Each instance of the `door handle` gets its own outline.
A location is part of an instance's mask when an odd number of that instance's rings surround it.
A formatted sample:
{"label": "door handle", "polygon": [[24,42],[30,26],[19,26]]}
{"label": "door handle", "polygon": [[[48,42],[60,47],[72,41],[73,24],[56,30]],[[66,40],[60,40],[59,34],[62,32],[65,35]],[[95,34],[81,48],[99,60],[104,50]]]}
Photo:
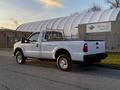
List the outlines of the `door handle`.
{"label": "door handle", "polygon": [[39,47],[39,43],[38,44],[37,42],[36,47]]}

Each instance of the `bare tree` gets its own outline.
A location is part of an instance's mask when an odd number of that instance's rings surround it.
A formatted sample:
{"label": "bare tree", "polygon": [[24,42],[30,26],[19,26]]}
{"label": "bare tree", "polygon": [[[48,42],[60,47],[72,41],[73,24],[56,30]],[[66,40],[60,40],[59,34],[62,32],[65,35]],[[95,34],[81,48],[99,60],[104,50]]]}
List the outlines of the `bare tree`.
{"label": "bare tree", "polygon": [[88,9],[88,12],[94,11],[93,12],[97,11],[101,11],[102,8],[99,6],[95,4],[93,4],[93,6]]}
{"label": "bare tree", "polygon": [[114,8],[119,8],[120,6],[120,0],[105,0],[109,5],[110,3],[110,7],[111,9]]}

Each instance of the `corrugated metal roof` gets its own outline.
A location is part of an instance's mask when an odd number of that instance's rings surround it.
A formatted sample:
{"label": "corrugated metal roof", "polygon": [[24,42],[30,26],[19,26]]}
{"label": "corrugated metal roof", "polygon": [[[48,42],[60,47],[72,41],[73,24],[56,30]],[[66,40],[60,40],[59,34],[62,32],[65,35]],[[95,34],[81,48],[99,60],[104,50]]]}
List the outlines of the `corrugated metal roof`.
{"label": "corrugated metal roof", "polygon": [[23,24],[18,27],[17,30],[17,31],[36,32],[48,29],[63,29],[65,34],[68,36],[72,35],[76,35],[77,33],[77,29],[74,27],[76,27],[80,24],[85,24],[94,23],[103,22],[116,21],[118,16],[120,12],[120,8],[116,8],[118,9],[110,9],[102,11],[90,12],[78,13],[70,16],[58,18],[51,19],[42,21],[35,22]]}

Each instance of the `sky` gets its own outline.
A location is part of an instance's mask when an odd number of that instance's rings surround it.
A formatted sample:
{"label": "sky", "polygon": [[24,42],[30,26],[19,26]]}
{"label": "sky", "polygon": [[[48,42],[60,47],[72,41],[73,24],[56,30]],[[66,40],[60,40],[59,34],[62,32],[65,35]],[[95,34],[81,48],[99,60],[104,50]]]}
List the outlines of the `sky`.
{"label": "sky", "polygon": [[59,17],[66,16],[70,15],[76,12],[81,12],[85,11],[89,8],[94,4],[96,4],[100,6],[104,9],[108,8],[108,6],[105,1],[106,0],[0,0],[0,28],[3,28],[16,29],[17,26],[23,23],[25,23],[30,22],[43,20],[53,18]]}

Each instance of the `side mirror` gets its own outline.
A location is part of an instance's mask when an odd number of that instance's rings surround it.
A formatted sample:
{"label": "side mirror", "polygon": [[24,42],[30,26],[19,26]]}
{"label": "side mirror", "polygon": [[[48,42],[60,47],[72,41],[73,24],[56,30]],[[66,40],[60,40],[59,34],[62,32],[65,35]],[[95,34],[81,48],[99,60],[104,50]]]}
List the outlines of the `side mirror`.
{"label": "side mirror", "polygon": [[21,41],[21,43],[30,43],[30,40],[25,38],[24,36]]}
{"label": "side mirror", "polygon": [[25,39],[24,43],[30,43],[30,40],[29,39]]}
{"label": "side mirror", "polygon": [[21,43],[25,43],[25,39],[26,40],[23,36],[21,42]]}

